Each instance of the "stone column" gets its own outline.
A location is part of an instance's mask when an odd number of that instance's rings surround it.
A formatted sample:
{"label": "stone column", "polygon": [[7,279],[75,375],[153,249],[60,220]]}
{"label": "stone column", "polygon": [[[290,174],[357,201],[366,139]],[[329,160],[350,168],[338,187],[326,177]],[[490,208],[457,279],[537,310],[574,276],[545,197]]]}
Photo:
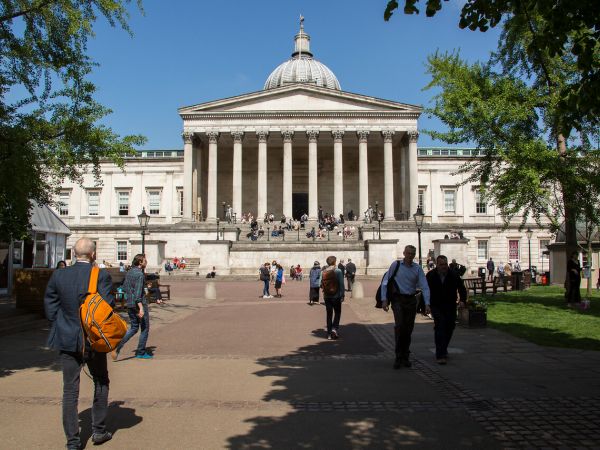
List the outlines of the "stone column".
{"label": "stone column", "polygon": [[173,187],[173,171],[166,171],[166,181],[165,186],[163,192],[163,196],[164,206],[163,206],[165,213],[165,223],[172,223],[172,220],[174,208],[173,200],[175,199],[175,195]]}
{"label": "stone column", "polygon": [[208,174],[207,179],[208,183],[207,196],[207,204],[206,221],[216,221],[217,215],[217,144],[219,133],[217,132],[208,132],[207,135],[209,140],[208,163]]}
{"label": "stone column", "polygon": [[344,130],[334,130],[332,133],[334,140],[334,214],[336,218],[340,215],[344,213],[344,203],[343,194],[344,190],[343,181],[343,142]]}
{"label": "stone column", "polygon": [[232,190],[233,188],[232,197],[232,205],[233,213],[236,214],[238,219],[241,219],[242,215],[242,146],[243,132],[235,131],[231,133],[233,140],[233,173]]}
{"label": "stone column", "polygon": [[192,211],[193,197],[192,193],[193,177],[193,159],[194,159],[192,142],[194,134],[190,132],[185,132],[181,135],[184,141],[184,171],[183,176],[184,180],[183,187],[184,194],[183,219],[188,221],[192,221]]}
{"label": "stone column", "polygon": [[105,223],[110,225],[111,221],[111,217],[113,214],[118,215],[118,203],[113,213],[113,198],[117,195],[115,191],[113,191],[112,185],[113,177],[113,173],[111,172],[106,174],[104,178],[104,186],[103,192],[104,196],[104,200],[101,204],[104,210],[99,213],[102,215],[104,215]]}
{"label": "stone column", "polygon": [[317,141],[319,133],[317,130],[308,130],[307,133],[309,144],[309,177],[308,175],[309,183],[309,212],[308,210],[309,220],[318,220],[318,171],[317,148]]}
{"label": "stone column", "polygon": [[267,212],[267,147],[268,131],[257,131],[258,143],[258,181],[257,204],[257,219],[262,220]]}
{"label": "stone column", "polygon": [[395,219],[394,212],[394,194],[393,171],[393,152],[392,142],[394,131],[390,130],[384,130],[382,133],[384,140],[384,220],[390,221]]}
{"label": "stone column", "polygon": [[368,169],[367,146],[369,131],[365,130],[361,130],[357,132],[359,140],[359,210],[358,215],[361,219],[364,217],[364,213],[368,208],[369,204],[368,187]]}
{"label": "stone column", "polygon": [[417,130],[413,129],[408,131],[409,141],[408,157],[409,187],[409,206],[408,211],[410,217],[416,212],[418,205],[418,171],[417,148],[417,143],[419,134]]}
{"label": "stone column", "polygon": [[293,212],[292,209],[292,154],[292,141],[294,132],[291,130],[282,130],[283,142],[283,215],[287,218],[292,217]]}

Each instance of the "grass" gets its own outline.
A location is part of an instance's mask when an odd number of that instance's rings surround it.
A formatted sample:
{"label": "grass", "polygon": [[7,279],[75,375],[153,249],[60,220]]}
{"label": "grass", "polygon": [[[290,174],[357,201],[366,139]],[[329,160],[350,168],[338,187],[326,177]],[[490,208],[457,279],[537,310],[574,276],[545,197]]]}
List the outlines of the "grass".
{"label": "grass", "polygon": [[[488,302],[488,326],[495,328],[540,345],[558,347],[600,351],[600,293],[594,289],[591,300],[591,308],[586,311],[567,308],[564,297],[564,291],[563,287],[547,286],[534,286],[526,291],[500,293],[493,297],[489,296],[481,298]],[[585,299],[586,291],[582,290],[582,298]]]}

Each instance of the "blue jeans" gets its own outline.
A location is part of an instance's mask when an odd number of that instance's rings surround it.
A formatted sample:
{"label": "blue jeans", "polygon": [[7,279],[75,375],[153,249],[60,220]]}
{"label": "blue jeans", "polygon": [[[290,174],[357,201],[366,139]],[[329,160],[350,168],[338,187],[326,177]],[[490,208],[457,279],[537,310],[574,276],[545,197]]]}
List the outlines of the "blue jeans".
{"label": "blue jeans", "polygon": [[264,285],[263,288],[263,296],[268,296],[270,295],[269,290],[270,281],[268,280],[263,280]]}
{"label": "blue jeans", "polygon": [[[63,351],[60,355],[63,375],[63,399],[62,410],[63,426],[67,441],[67,448],[79,449],[81,444],[80,440],[78,406],[80,379],[81,369],[84,363],[83,354]],[[107,414],[108,404],[109,382],[107,367],[106,353],[91,352],[86,364],[94,382],[94,391],[92,407],[92,432],[100,434],[106,432],[105,419]]]}
{"label": "blue jeans", "polygon": [[117,347],[117,351],[119,353],[128,340],[136,334],[140,327],[141,331],[137,349],[136,351],[136,355],[142,355],[146,353],[146,345],[148,338],[150,326],[150,319],[148,305],[144,304],[143,306],[144,310],[144,316],[140,319],[137,314],[139,309],[135,308],[128,308],[128,313],[130,320],[130,326],[122,340]]}

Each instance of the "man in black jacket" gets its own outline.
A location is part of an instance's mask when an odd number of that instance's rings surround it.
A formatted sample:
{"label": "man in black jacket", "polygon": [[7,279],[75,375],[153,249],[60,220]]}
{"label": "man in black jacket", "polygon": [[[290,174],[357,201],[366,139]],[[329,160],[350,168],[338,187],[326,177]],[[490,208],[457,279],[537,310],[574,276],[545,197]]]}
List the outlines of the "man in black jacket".
{"label": "man in black jacket", "polygon": [[468,296],[462,280],[455,271],[449,270],[448,260],[445,256],[439,255],[436,261],[436,268],[428,272],[426,276],[430,291],[431,312],[434,320],[434,331],[436,350],[436,359],[438,364],[446,364],[448,356],[447,350],[455,327],[456,317],[457,296],[463,304]]}
{"label": "man in black jacket", "polygon": [[[95,260],[95,243],[89,239],[83,238],[77,241],[74,247],[77,262],[73,266],[55,270],[48,283],[44,300],[46,316],[51,324],[48,346],[59,351],[63,375],[63,400],[62,404],[63,426],[67,441],[67,449],[80,449],[81,445],[79,432],[78,401],[81,369],[85,361],[94,382],[94,397],[92,405],[92,442],[97,445],[112,439],[112,434],[106,430],[105,419],[107,415],[109,384],[106,353],[90,352],[89,347],[83,352],[85,342],[80,321],[79,310],[80,302],[85,298],[88,288],[91,270]],[[100,270],[98,278],[97,292],[114,307],[114,299],[112,293],[112,281],[109,273],[105,270]]]}

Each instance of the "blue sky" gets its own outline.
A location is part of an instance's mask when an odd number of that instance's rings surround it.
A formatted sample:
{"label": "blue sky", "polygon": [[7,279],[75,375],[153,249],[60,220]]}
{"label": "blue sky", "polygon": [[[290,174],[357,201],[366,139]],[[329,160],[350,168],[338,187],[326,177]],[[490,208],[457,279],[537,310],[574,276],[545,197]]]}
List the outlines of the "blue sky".
{"label": "blue sky", "polygon": [[[131,19],[132,37],[122,30],[112,28],[103,20],[98,21],[95,38],[89,43],[89,54],[99,65],[91,77],[98,87],[97,100],[114,111],[104,122],[120,134],[143,134],[149,139],[145,149],[182,148],[182,122],[176,110],[181,107],[260,90],[271,71],[291,55],[294,35],[298,32],[300,13],[305,17],[305,30],[311,37],[311,49],[315,57],[329,67],[336,75],[343,90],[427,107],[434,92],[421,90],[430,81],[424,70],[427,56],[437,51],[460,49],[462,56],[470,61],[485,60],[496,46],[499,31],[494,30],[483,33],[458,29],[458,23],[461,1],[450,0],[437,17],[408,16],[398,11],[388,23],[382,19],[387,0],[309,1],[235,1],[225,2],[182,0],[144,0],[145,16],[132,8]],[[442,124],[423,115],[420,121],[420,129],[439,129]],[[422,133],[418,145],[425,146],[440,144]]]}

